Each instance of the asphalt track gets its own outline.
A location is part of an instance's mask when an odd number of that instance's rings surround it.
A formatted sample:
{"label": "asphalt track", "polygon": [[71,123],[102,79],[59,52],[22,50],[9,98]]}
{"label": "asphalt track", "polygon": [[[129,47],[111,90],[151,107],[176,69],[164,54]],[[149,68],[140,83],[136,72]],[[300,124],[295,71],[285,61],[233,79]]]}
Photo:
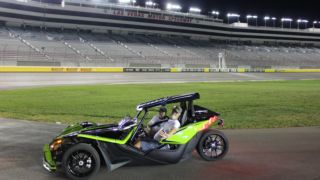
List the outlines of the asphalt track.
{"label": "asphalt track", "polygon": [[[123,167],[110,173],[109,174],[103,166],[95,180],[113,179],[112,180],[143,180],[147,179],[152,180],[172,180],[176,179],[191,180],[199,179],[204,180],[220,179],[229,180],[239,179],[240,180],[249,179],[268,180],[273,179],[296,180],[320,180],[320,127],[310,127],[306,128],[268,129],[242,130],[223,130],[230,140],[230,149],[229,153],[223,160],[215,162],[208,162],[204,161],[194,152],[192,159],[174,165],[158,166]],[[63,129],[63,125],[4,119],[0,119],[0,180],[62,180],[67,178],[62,174],[51,174],[45,171],[42,167],[42,148],[43,144],[48,143],[57,133]]]}
{"label": "asphalt track", "polygon": [[6,89],[21,88],[39,86],[73,85],[98,84],[116,84],[139,83],[153,83],[198,82],[210,82],[233,81],[254,81],[277,80],[290,80],[313,79],[320,79],[320,73],[0,73],[0,89]]}

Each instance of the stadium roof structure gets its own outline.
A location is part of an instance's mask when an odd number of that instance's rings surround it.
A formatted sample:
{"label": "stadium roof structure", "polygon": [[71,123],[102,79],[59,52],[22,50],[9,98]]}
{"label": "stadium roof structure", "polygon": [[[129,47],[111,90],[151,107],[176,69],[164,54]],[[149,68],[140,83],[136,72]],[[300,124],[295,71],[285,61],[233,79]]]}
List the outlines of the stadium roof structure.
{"label": "stadium roof structure", "polygon": [[[129,33],[157,34],[166,35],[180,36],[213,40],[243,41],[253,43],[261,43],[268,42],[273,43],[277,42],[290,43],[315,44],[320,44],[320,30],[317,23],[313,23],[313,28],[307,28],[311,26],[305,22],[303,28],[291,28],[296,25],[290,22],[290,26],[282,21],[282,27],[275,27],[275,23],[276,17],[273,21],[273,27],[268,26],[265,19],[265,26],[251,26],[247,23],[239,23],[241,14],[229,13],[228,19],[229,24],[224,23],[218,16],[219,12],[215,11],[211,13],[211,17],[197,13],[184,13],[179,11],[173,11],[118,4],[108,4],[94,3],[78,0],[65,0],[64,7],[40,3],[37,1],[30,1],[26,2],[7,0],[0,0],[0,7],[3,11],[0,15],[0,23],[6,26],[35,27],[39,27],[42,29],[67,29],[88,30],[94,32]],[[192,9],[198,12],[200,9]]]}

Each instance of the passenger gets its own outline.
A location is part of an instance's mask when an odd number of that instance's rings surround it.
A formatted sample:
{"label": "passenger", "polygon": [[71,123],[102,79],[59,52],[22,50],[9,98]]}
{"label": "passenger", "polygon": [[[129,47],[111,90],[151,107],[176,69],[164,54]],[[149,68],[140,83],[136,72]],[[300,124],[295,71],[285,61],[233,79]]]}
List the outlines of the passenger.
{"label": "passenger", "polygon": [[135,145],[136,148],[140,149],[145,152],[156,148],[159,147],[160,144],[159,143],[161,140],[169,138],[172,135],[180,128],[180,123],[178,119],[181,114],[182,111],[180,107],[178,107],[174,106],[172,112],[172,118],[166,122],[161,124],[161,129],[155,134],[154,139],[145,138],[138,141]]}
{"label": "passenger", "polygon": [[157,133],[161,128],[161,124],[168,121],[169,119],[170,118],[166,115],[167,111],[166,107],[162,106],[159,110],[159,114],[155,115],[148,123],[147,126],[146,131],[149,136],[150,137],[154,137],[155,133]]}
{"label": "passenger", "polygon": [[155,134],[154,138],[155,140],[160,142],[161,140],[169,138],[172,135],[179,129],[181,125],[178,119],[179,119],[180,115],[181,115],[182,111],[180,107],[174,106],[172,112],[172,118],[165,123],[163,123],[163,125],[161,129]]}

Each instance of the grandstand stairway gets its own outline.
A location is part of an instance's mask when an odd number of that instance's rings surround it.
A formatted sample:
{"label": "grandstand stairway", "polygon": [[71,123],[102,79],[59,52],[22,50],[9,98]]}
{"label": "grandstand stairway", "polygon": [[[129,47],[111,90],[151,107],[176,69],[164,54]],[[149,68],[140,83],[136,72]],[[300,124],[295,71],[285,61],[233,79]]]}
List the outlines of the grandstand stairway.
{"label": "grandstand stairway", "polygon": [[105,59],[110,61],[113,62],[115,61],[106,53],[97,47],[92,43],[89,41],[85,39],[79,35],[80,41],[91,48],[96,52],[105,57]]}

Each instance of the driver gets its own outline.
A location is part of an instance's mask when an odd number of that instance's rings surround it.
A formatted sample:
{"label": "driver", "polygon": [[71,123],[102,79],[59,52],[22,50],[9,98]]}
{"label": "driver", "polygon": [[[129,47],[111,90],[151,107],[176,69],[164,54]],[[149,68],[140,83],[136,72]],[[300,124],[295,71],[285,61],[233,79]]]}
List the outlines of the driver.
{"label": "driver", "polygon": [[146,130],[147,134],[151,137],[153,137],[161,128],[161,124],[168,121],[169,119],[170,118],[166,115],[167,111],[166,107],[162,106],[159,110],[159,114],[156,115],[148,122]]}
{"label": "driver", "polygon": [[146,138],[139,140],[135,145],[135,147],[142,150],[143,151],[147,151],[159,147],[159,143],[161,140],[169,138],[172,135],[180,128],[180,123],[178,119],[181,114],[182,111],[180,107],[174,106],[172,112],[172,118],[166,122],[165,123],[161,123],[161,129],[155,134],[154,139],[150,139]]}
{"label": "driver", "polygon": [[177,106],[174,106],[172,112],[172,118],[170,120],[163,124],[162,128],[155,134],[154,139],[160,142],[161,140],[169,138],[172,135],[179,129],[181,125],[178,119],[179,119],[180,116],[182,112],[181,108]]}

